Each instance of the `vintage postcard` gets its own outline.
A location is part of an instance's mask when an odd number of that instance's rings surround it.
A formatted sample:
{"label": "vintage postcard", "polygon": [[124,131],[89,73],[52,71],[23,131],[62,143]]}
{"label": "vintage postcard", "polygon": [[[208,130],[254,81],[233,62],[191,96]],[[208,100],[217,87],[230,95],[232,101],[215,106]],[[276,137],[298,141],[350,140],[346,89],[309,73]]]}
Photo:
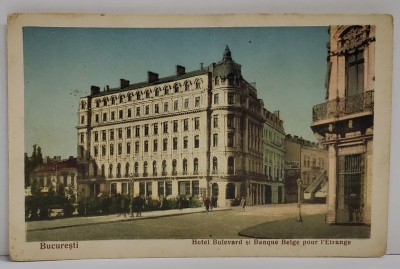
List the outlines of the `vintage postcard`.
{"label": "vintage postcard", "polygon": [[16,261],[100,258],[167,257],[304,256],[382,256],[386,251],[390,137],[393,32],[392,17],[388,15],[283,15],[260,14],[242,15],[152,15],[61,14],[11,14],[8,21],[10,236],[10,255]]}

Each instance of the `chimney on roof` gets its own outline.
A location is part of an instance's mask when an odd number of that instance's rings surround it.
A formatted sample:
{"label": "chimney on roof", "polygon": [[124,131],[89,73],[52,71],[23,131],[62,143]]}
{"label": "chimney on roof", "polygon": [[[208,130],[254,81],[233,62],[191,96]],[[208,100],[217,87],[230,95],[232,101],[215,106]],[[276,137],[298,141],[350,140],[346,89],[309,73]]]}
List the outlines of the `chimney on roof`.
{"label": "chimney on roof", "polygon": [[120,87],[121,89],[124,88],[128,87],[130,83],[130,81],[129,80],[121,79],[120,80]]}
{"label": "chimney on roof", "polygon": [[200,69],[203,70],[203,63],[200,63]]}
{"label": "chimney on roof", "polygon": [[148,72],[148,83],[154,82],[158,80],[159,78],[159,74],[157,73],[152,72],[148,71],[147,74]]}
{"label": "chimney on roof", "polygon": [[176,65],[176,76],[180,76],[185,74],[185,67],[180,65]]}
{"label": "chimney on roof", "polygon": [[96,86],[93,86],[92,84],[91,89],[91,95],[95,95],[99,93],[100,91],[100,87]]}

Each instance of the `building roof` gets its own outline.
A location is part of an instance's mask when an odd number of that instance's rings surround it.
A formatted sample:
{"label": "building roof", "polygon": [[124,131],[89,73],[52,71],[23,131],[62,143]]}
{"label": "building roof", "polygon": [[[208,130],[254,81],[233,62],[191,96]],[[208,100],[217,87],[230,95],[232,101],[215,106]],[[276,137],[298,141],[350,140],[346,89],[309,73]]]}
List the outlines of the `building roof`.
{"label": "building roof", "polygon": [[170,82],[187,78],[206,74],[209,72],[205,67],[205,69],[201,69],[193,71],[180,75],[174,75],[160,78],[152,82],[147,81],[131,84],[129,86],[121,88],[122,87],[116,88],[111,88],[105,91],[102,91],[98,93],[91,95],[92,96],[101,96],[118,93],[119,92],[129,91],[130,90],[143,88],[160,84]]}
{"label": "building roof", "polygon": [[78,167],[78,162],[77,158],[68,158],[70,159],[59,161],[54,161],[44,164],[43,164],[38,167],[34,169],[33,173],[48,172],[60,171],[66,169],[77,169]]}

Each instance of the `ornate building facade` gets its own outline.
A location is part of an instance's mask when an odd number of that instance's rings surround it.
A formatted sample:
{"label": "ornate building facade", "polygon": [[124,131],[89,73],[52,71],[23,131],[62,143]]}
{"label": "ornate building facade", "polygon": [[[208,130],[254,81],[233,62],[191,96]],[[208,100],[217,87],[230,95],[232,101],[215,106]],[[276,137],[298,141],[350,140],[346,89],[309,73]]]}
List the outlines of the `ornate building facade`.
{"label": "ornate building facade", "polygon": [[313,107],[313,121],[311,128],[324,145],[328,147],[329,154],[328,177],[328,203],[327,223],[357,223],[370,225],[371,221],[371,192],[373,149],[373,137],[375,62],[375,26],[330,26],[330,41],[328,61],[327,90],[326,102]]}
{"label": "ornate building facade", "polygon": [[265,187],[265,197],[261,200],[265,204],[285,203],[284,174],[285,152],[285,133],[282,121],[279,116],[279,110],[273,113],[265,109],[264,112],[264,116],[265,120],[263,134],[263,147],[264,151],[263,156],[263,172],[267,179],[267,182]]}
{"label": "ornate building facade", "polygon": [[265,182],[263,175],[263,149],[262,138],[264,121],[262,100],[258,99],[256,89],[242,77],[241,66],[232,59],[231,52],[227,45],[222,60],[194,72],[186,72],[184,66],[176,66],[176,75],[160,78],[156,73],[148,72],[148,81],[139,83],[132,83],[121,78],[120,87],[101,91],[99,87],[92,86],[90,95],[80,98],[78,133],[78,157],[86,166],[79,181],[80,192],[96,196],[101,192],[127,194],[146,195],[154,199],[175,196],[218,196],[218,207],[230,206],[235,198],[244,197],[256,203],[261,201],[260,197],[265,196],[261,187]]}

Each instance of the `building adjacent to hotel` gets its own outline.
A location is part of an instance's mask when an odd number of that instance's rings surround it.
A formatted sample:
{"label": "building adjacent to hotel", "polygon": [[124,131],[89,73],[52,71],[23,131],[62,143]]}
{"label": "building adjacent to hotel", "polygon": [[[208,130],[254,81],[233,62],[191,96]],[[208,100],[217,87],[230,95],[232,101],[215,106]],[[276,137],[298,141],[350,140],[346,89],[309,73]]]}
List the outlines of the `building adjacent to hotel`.
{"label": "building adjacent to hotel", "polygon": [[359,26],[331,26],[328,61],[327,88],[326,102],[313,107],[313,121],[311,128],[323,144],[328,147],[329,154],[328,177],[328,211],[326,219],[328,223],[357,223],[370,225],[371,221],[371,195],[372,177],[374,112],[375,68],[375,26],[357,25]]}
{"label": "building adjacent to hotel", "polygon": [[[257,97],[257,89],[243,78],[240,65],[233,60],[230,50],[227,45],[221,61],[188,73],[183,66],[176,66],[176,75],[160,78],[157,73],[149,72],[147,82],[133,83],[121,78],[119,88],[107,88],[102,91],[96,86],[92,86],[90,95],[80,98],[79,108],[78,141],[78,155],[85,168],[79,181],[80,194],[97,195],[101,192],[129,195],[145,195],[155,199],[162,197],[191,196],[218,196],[218,206],[229,206],[236,200],[246,196],[249,204],[260,204],[280,198],[270,198],[270,181],[277,182],[276,186],[282,186],[282,162],[280,144],[276,146],[279,155],[266,178],[263,157],[264,146],[263,141],[265,114],[263,101]],[[280,136],[271,142],[281,141],[283,130],[280,120],[273,116],[275,123],[268,128],[277,128]]]}

